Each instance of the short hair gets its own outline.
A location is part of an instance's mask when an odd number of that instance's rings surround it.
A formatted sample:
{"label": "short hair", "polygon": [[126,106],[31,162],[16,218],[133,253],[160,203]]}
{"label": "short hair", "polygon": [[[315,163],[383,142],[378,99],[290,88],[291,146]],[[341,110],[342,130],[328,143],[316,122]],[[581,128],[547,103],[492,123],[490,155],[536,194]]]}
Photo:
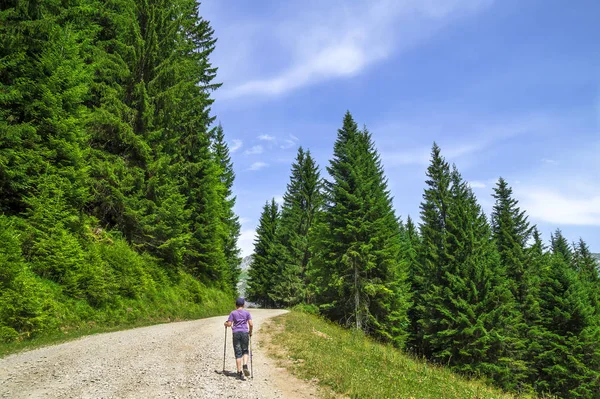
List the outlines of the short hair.
{"label": "short hair", "polygon": [[237,298],[236,302],[236,306],[239,307],[244,306],[245,302],[244,298],[240,298],[242,297],[238,298]]}

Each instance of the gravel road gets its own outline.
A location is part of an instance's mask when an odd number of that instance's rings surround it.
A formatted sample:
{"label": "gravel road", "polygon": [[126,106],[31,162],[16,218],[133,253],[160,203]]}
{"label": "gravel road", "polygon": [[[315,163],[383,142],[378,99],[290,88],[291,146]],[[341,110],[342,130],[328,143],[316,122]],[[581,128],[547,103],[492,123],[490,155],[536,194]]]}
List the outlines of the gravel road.
{"label": "gravel road", "polygon": [[266,319],[285,313],[281,310],[251,309],[255,327],[253,346],[254,379],[240,381],[233,376],[236,369],[231,340],[231,328],[227,334],[226,374],[217,374],[223,367],[224,322],[226,317],[222,316],[193,321],[164,324],[124,331],[89,336],[67,343],[13,355],[0,359],[0,398],[87,398],[91,399],[110,398],[249,398],[258,399],[293,398],[314,398],[315,389],[304,382],[292,377],[264,354],[260,327]]}

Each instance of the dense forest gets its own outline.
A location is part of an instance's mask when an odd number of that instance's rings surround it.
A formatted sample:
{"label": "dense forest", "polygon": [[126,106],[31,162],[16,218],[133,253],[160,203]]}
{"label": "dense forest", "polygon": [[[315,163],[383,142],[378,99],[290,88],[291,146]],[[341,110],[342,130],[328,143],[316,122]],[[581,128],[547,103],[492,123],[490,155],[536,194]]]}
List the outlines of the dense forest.
{"label": "dense forest", "polygon": [[[217,39],[195,0],[101,0],[35,1],[7,0],[0,3],[0,342],[11,342],[92,325],[120,325],[143,320],[156,321],[203,316],[225,312],[236,293],[240,261],[237,243],[240,231],[232,188],[235,177],[223,127],[214,122],[211,93],[220,87],[210,57]],[[488,218],[468,184],[434,143],[418,221],[397,216],[372,134],[345,114],[324,179],[310,151],[299,148],[281,208],[273,199],[265,203],[260,219],[247,289],[248,298],[264,306],[303,308],[465,374],[485,377],[507,391],[549,393],[565,398],[600,398],[600,284],[596,261],[583,239],[571,244],[557,229],[546,244],[513,195],[509,183],[500,177],[494,191],[495,206]]]}
{"label": "dense forest", "polygon": [[233,169],[222,126],[216,126],[211,111],[211,92],[219,87],[209,57],[216,43],[210,23],[199,16],[199,5],[193,0],[113,0],[26,1],[10,0],[0,3],[0,341],[10,342],[91,325],[119,325],[142,320],[159,321],[203,316],[225,312],[235,294],[240,262],[237,246],[240,225],[233,211]]}
{"label": "dense forest", "polygon": [[265,306],[297,307],[323,315],[330,319],[465,374],[484,377],[507,391],[551,394],[563,398],[600,398],[600,283],[596,260],[583,240],[570,244],[558,229],[553,233],[547,246],[514,197],[508,182],[500,177],[494,190],[495,203],[490,218],[484,213],[468,183],[454,165],[450,165],[437,145],[433,144],[418,224],[408,216],[404,221],[395,214],[382,165],[371,134],[366,128],[359,129],[351,114],[347,113],[339,130],[327,171],[329,177],[324,180],[310,152],[300,148],[291,169],[291,175],[281,208],[273,199],[266,203],[258,226],[247,291],[249,298]]}

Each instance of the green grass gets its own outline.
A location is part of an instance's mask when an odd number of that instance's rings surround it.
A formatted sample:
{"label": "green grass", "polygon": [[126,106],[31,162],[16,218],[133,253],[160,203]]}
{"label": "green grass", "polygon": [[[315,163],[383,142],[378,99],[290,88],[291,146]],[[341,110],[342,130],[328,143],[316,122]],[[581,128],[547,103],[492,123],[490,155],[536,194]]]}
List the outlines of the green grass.
{"label": "green grass", "polygon": [[[94,310],[87,320],[83,319],[71,319],[57,329],[49,330],[29,338],[7,343],[0,342],[0,358],[16,353],[34,349],[45,346],[58,344],[74,340],[84,336],[100,333],[111,332],[177,321],[192,320],[215,316],[228,314],[231,307],[231,297],[216,289],[205,289],[203,303],[198,303],[189,298],[181,298],[181,292],[171,287],[163,289],[152,301],[134,300],[119,302],[120,307],[115,308]],[[79,303],[71,303],[72,306]]]}
{"label": "green grass", "polygon": [[[517,397],[492,388],[481,381],[467,379],[439,366],[434,366],[423,361],[417,360],[390,346],[377,343],[367,338],[362,334],[349,331],[315,316],[298,312],[291,312],[273,320],[272,330],[272,343],[278,347],[283,348],[283,362],[294,374],[305,379],[317,379],[319,383],[335,392],[346,395],[351,398],[366,398],[447,399],[512,399]],[[531,396],[519,396],[523,398],[534,398]]]}

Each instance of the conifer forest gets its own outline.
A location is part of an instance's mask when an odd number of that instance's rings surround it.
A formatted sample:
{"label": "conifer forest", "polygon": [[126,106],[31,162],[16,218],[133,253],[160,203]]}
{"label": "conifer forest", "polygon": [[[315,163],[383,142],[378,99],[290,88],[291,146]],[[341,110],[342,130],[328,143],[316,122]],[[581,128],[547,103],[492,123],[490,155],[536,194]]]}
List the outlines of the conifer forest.
{"label": "conifer forest", "polygon": [[[238,246],[241,225],[235,212],[234,169],[226,139],[227,130],[211,111],[212,93],[221,86],[210,55],[218,44],[214,32],[195,0],[40,0],[36,1],[6,0],[0,3],[0,342],[10,343],[93,325],[116,326],[135,322],[185,319],[224,314],[237,294],[241,258]],[[257,229],[247,291],[248,299],[264,307],[295,308],[316,314],[466,375],[483,377],[506,391],[549,394],[564,398],[600,398],[600,281],[597,262],[584,240],[572,242],[558,229],[546,240],[520,207],[508,181],[499,178],[494,189],[492,215],[486,215],[469,185],[435,142],[432,146],[419,215],[408,216],[395,209],[373,133],[359,126],[350,113],[331,116],[341,121],[329,163],[322,170],[308,148],[298,148],[282,205],[267,197]]]}

